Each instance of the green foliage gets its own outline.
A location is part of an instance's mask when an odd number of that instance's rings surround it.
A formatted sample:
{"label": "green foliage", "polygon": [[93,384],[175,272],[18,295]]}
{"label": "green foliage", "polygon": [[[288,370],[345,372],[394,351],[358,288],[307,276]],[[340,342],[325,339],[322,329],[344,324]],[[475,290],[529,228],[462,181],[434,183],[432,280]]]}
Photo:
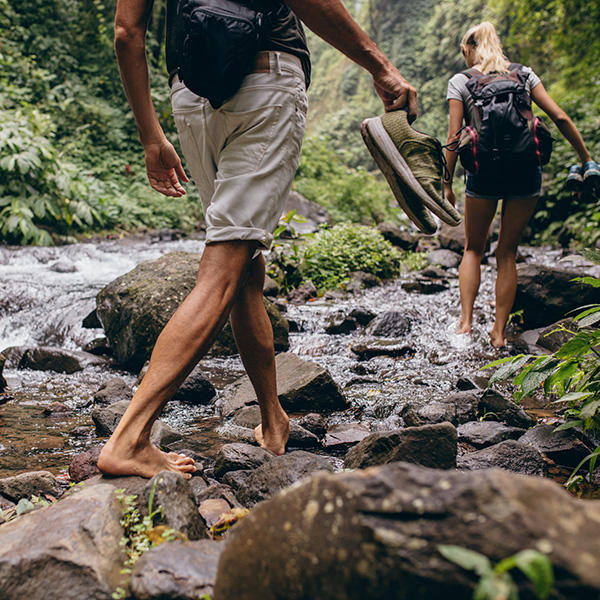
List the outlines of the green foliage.
{"label": "green foliage", "polygon": [[554,583],[552,564],[546,556],[538,551],[532,550],[524,550],[502,560],[494,567],[489,559],[484,555],[472,550],[452,545],[441,545],[437,548],[445,558],[468,570],[474,571],[480,578],[473,595],[473,600],[518,600],[519,596],[518,588],[509,572],[517,567],[534,585],[536,595],[540,600],[544,600],[549,597]]}
{"label": "green foliage", "polygon": [[[574,332],[561,325],[561,329],[573,335],[554,354],[541,356],[521,355],[498,360],[483,368],[500,367],[489,380],[490,385],[496,382],[514,378],[513,384],[518,388],[515,397],[517,401],[542,389],[546,395],[551,394],[556,396],[555,403],[560,403],[568,407],[564,413],[566,421],[555,430],[579,427],[585,429],[600,429],[600,304],[593,304],[581,308],[579,313],[573,318],[578,327]],[[600,250],[588,250],[583,252],[585,258],[600,264]],[[599,448],[594,454],[581,462],[590,462],[590,472],[595,466]],[[596,287],[600,287],[600,278],[577,278]]]}

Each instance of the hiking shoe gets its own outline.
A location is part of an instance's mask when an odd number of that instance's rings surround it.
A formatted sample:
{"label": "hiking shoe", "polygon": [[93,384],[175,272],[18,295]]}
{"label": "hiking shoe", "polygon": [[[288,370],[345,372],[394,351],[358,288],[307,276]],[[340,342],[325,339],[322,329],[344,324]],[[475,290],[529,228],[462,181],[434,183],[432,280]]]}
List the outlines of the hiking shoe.
{"label": "hiking shoe", "polygon": [[566,189],[573,192],[579,192],[583,183],[583,168],[579,165],[574,165],[570,167],[568,175],[566,181]]}
{"label": "hiking shoe", "polygon": [[[361,126],[361,132],[366,144],[396,195],[395,191],[386,172],[392,171],[396,178],[401,182],[399,186],[403,193],[403,199],[396,197],[401,207],[406,211],[405,205],[410,197],[410,204],[414,212],[415,205],[419,202],[445,222],[453,226],[459,225],[461,216],[443,195],[443,175],[444,165],[441,145],[436,138],[417,131],[410,126],[406,111],[400,110],[387,113],[383,116],[365,120]],[[378,156],[373,153],[371,147],[376,147]]]}
{"label": "hiking shoe", "polygon": [[597,163],[593,160],[586,163],[583,168],[583,186],[586,191],[592,192],[596,195],[600,190],[600,169]]}

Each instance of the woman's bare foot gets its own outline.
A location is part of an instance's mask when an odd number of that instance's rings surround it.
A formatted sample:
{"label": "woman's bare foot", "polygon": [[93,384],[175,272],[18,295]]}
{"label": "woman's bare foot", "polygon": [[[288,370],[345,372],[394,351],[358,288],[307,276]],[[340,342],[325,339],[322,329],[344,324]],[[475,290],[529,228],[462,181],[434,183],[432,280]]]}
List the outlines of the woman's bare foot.
{"label": "woman's bare foot", "polygon": [[104,474],[116,476],[125,476],[134,475],[149,478],[164,470],[176,472],[189,479],[196,470],[193,459],[173,452],[169,453],[163,452],[151,443],[136,447],[116,444],[111,438],[103,448],[98,459],[98,468]]}
{"label": "woman's bare foot", "polygon": [[284,455],[286,446],[289,439],[290,431],[289,419],[286,413],[282,411],[282,415],[278,418],[276,423],[269,423],[269,426],[263,428],[263,424],[259,425],[255,428],[255,438],[259,446],[272,452],[277,455]]}
{"label": "woman's bare foot", "polygon": [[457,329],[457,333],[460,334],[470,334],[472,329],[471,324],[470,322],[463,321],[463,319],[461,318],[458,325]]}
{"label": "woman's bare foot", "polygon": [[507,343],[504,332],[498,333],[493,330],[490,333],[490,341],[493,347],[498,349],[506,347]]}

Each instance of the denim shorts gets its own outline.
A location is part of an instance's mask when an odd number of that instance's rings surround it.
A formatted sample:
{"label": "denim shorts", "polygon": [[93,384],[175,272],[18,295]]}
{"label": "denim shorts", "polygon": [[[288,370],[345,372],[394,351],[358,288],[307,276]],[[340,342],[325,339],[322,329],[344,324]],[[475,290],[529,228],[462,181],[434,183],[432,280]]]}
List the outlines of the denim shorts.
{"label": "denim shorts", "polygon": [[540,166],[522,173],[515,173],[503,177],[489,176],[467,173],[466,192],[466,197],[479,198],[496,201],[502,199],[512,199],[519,200],[539,196],[541,191],[542,170]]}
{"label": "denim shorts", "polygon": [[308,104],[305,88],[305,79],[300,60],[287,53],[269,52],[269,72],[250,73],[244,79],[238,92],[218,109],[213,109],[208,100],[193,93],[175,76],[171,90],[171,103],[182,149],[191,175],[200,193],[207,228],[206,243],[237,240],[256,240],[263,249],[269,249],[273,240],[273,233],[278,224],[298,166]]}

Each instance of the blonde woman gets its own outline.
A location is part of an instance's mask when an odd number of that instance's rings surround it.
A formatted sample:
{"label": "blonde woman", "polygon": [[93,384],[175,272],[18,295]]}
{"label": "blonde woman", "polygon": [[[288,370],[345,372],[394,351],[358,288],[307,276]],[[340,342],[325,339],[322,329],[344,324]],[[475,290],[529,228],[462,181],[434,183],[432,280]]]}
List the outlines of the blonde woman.
{"label": "blonde woman", "polygon": [[[518,173],[495,172],[487,175],[467,173],[465,208],[466,245],[459,272],[461,315],[458,333],[471,333],[473,309],[480,285],[480,267],[491,223],[495,215],[498,201],[502,199],[501,225],[496,253],[497,266],[495,322],[490,334],[491,344],[498,349],[506,345],[506,324],[513,305],[517,285],[516,252],[521,236],[535,208],[541,189],[541,167],[534,166]],[[461,48],[467,67],[484,73],[508,73],[510,63],[504,54],[500,40],[492,23],[484,22],[467,31],[461,42]],[[550,97],[537,75],[528,67],[522,67],[527,94],[552,120],[574,149],[589,175],[599,168],[592,160],[579,132],[569,117]],[[475,115],[474,102],[466,85],[469,79],[468,75],[460,72],[451,78],[448,85],[449,117],[448,145],[456,141],[464,122],[469,126]],[[446,196],[454,205],[455,201],[452,183],[457,157],[456,152],[446,150],[448,173],[444,182]]]}

